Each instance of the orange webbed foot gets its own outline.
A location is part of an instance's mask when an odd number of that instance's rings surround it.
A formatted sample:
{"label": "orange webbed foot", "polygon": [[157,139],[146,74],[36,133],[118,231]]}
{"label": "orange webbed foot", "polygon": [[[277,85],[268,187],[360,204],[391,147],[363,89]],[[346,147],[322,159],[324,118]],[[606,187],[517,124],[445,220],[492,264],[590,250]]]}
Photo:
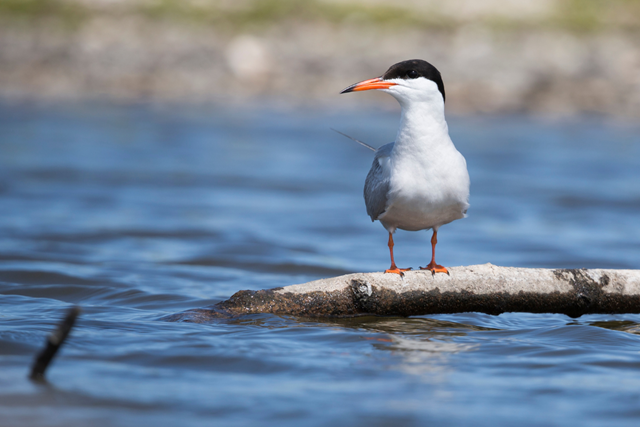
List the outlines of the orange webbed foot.
{"label": "orange webbed foot", "polygon": [[435,275],[435,273],[445,273],[448,275],[450,275],[447,269],[444,267],[435,263],[436,262],[431,262],[430,264],[425,267],[420,267],[421,270],[428,270],[432,272],[432,275]]}
{"label": "orange webbed foot", "polygon": [[389,269],[385,270],[385,273],[393,273],[398,274],[402,277],[404,276],[404,272],[406,271],[410,271],[412,269],[410,268],[406,268],[402,269],[397,267],[394,265],[392,265]]}

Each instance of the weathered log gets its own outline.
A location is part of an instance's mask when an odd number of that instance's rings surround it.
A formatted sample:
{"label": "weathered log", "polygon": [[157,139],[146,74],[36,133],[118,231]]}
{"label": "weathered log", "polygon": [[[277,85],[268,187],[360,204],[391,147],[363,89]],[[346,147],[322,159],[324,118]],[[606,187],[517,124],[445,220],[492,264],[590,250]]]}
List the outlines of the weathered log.
{"label": "weathered log", "polygon": [[164,318],[173,321],[205,322],[216,318],[261,313],[310,317],[374,315],[397,316],[425,315],[442,313],[479,312],[496,315],[505,312],[560,313],[573,317],[594,313],[640,313],[640,270],[574,269],[543,269],[502,267],[487,264],[449,268],[450,275],[440,273],[433,275],[428,271],[409,271],[402,277],[396,274],[372,273],[357,273],[279,288],[255,291],[239,291],[229,299],[209,307],[192,310]]}

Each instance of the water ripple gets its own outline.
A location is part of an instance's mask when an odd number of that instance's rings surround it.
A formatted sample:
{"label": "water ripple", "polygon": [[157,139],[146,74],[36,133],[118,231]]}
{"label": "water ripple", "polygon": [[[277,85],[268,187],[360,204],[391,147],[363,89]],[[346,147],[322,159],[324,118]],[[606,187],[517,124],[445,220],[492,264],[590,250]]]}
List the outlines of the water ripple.
{"label": "water ripple", "polygon": [[[630,425],[637,426],[640,373],[640,315],[591,315],[576,319],[554,314],[506,313],[498,316],[470,313],[405,318],[385,317],[326,319],[255,315],[200,324],[160,321],[173,313],[217,303],[241,289],[271,288],[357,271],[379,271],[389,266],[385,230],[367,218],[360,192],[372,154],[328,130],[333,126],[377,146],[393,140],[398,117],[384,112],[274,111],[268,108],[233,111],[215,105],[198,109],[95,105],[36,106],[0,104],[0,383],[0,425],[80,426],[181,425],[453,425]],[[453,140],[467,158],[473,184],[469,218],[441,228],[438,260],[446,265],[493,264],[532,267],[591,267],[638,268],[640,241],[637,213],[640,203],[640,129],[634,125],[612,125],[588,118],[554,123],[514,116],[495,118],[454,118],[449,121]],[[33,355],[70,304],[80,304],[83,311],[71,338],[49,373],[50,384],[41,388],[25,380]],[[396,234],[396,260],[403,265],[424,265],[430,255],[428,233]]]}

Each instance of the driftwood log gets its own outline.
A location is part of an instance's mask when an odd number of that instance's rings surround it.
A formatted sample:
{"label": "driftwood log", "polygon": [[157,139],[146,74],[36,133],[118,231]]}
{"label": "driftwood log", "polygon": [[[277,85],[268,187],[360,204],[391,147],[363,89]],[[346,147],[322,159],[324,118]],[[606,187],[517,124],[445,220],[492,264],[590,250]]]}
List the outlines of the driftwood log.
{"label": "driftwood log", "polygon": [[295,285],[259,291],[239,291],[229,299],[209,307],[197,309],[166,317],[165,320],[177,321],[205,322],[218,318],[263,313],[309,317],[373,315],[396,316],[426,315],[442,313],[475,312],[498,314],[506,312],[560,313],[573,317],[595,313],[640,313],[640,270],[574,269],[542,269],[502,267],[487,264],[449,268],[450,275],[440,273],[433,275],[428,271],[409,271],[402,277],[395,274],[373,273],[356,273]]}

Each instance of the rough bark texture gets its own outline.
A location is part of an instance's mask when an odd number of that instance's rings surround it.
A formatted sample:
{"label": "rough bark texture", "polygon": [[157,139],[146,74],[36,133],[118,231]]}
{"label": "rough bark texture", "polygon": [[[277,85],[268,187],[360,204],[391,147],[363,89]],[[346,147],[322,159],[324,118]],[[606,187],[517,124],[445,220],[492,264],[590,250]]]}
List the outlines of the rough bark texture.
{"label": "rough bark texture", "polygon": [[374,273],[357,273],[279,288],[256,291],[239,291],[230,298],[211,307],[197,309],[165,317],[169,321],[207,322],[214,319],[261,313],[310,317],[372,315],[399,316],[424,315],[441,313],[476,312],[495,314],[506,312],[560,313],[575,317],[592,313],[640,313],[640,270],[568,269],[537,269],[502,267],[486,264],[463,267],[449,267],[450,275],[440,274],[433,275],[427,271],[413,271],[405,273],[404,278],[394,274]]}

